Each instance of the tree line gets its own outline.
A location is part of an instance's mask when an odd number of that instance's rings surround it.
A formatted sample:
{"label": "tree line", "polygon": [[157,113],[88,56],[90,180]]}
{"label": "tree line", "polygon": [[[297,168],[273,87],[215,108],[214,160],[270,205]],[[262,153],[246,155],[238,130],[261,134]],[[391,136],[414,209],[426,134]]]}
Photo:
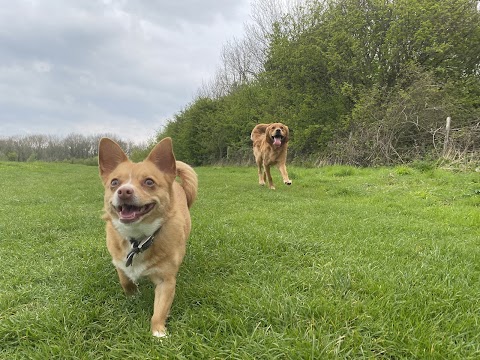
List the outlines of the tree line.
{"label": "tree line", "polygon": [[[480,2],[476,0],[307,0],[256,0],[252,5],[252,21],[246,25],[243,38],[235,38],[225,44],[221,54],[221,64],[212,79],[205,82],[192,102],[175,114],[157,135],[157,140],[170,135],[173,139],[177,158],[195,165],[218,163],[250,163],[252,159],[250,132],[257,123],[284,122],[291,130],[289,159],[306,164],[340,163],[364,166],[397,164],[421,159],[480,160]],[[54,136],[36,135],[0,139],[0,160],[21,161],[66,161],[96,164],[98,140],[102,135],[88,137],[72,134],[62,139]],[[136,160],[142,160],[152,146],[139,147],[111,136]],[[447,117],[451,119],[451,127],[445,127]]]}
{"label": "tree line", "polygon": [[19,136],[4,138],[0,138],[0,161],[8,161],[29,162],[36,161],[59,162],[83,163],[89,165],[97,165],[98,144],[101,137],[105,136],[114,139],[128,154],[133,155],[137,152],[142,151],[144,147],[140,147],[130,142],[124,141],[116,136],[111,134],[87,136],[76,134],[71,134],[63,138],[57,136],[36,134],[36,135]]}
{"label": "tree line", "polygon": [[[174,140],[177,157],[196,165],[224,162],[251,162],[250,130],[258,123],[283,122],[292,130],[290,157],[302,162],[319,163],[342,163],[366,166],[407,162],[417,159],[446,157],[477,156],[480,144],[480,15],[477,0],[324,0],[300,1],[289,7],[288,2],[277,0],[259,0],[254,3],[253,22],[247,26],[244,39],[234,39],[225,46],[221,58],[223,63],[212,80],[204,84],[195,100],[174,116],[158,135],[158,139],[170,135]],[[448,146],[445,150],[447,132],[445,125],[447,116],[451,118]]]}

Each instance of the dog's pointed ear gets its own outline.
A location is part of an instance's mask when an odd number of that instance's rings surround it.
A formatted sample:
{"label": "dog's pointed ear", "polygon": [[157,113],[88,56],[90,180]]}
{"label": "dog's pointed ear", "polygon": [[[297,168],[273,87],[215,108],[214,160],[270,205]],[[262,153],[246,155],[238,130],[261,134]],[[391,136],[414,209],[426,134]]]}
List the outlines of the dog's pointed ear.
{"label": "dog's pointed ear", "polygon": [[271,135],[270,133],[272,125],[271,123],[265,128],[265,132],[264,135],[267,142],[271,145],[273,144],[273,140]]}
{"label": "dog's pointed ear", "polygon": [[101,178],[105,180],[108,176],[119,164],[123,162],[128,161],[128,158],[121,148],[117,143],[112,140],[108,138],[102,138],[99,143],[98,157],[99,171]]}
{"label": "dog's pointed ear", "polygon": [[172,182],[176,175],[176,160],[173,151],[172,140],[170,137],[166,137],[159,142],[152,150],[148,156],[146,160],[153,162],[157,168],[169,176],[173,177]]}

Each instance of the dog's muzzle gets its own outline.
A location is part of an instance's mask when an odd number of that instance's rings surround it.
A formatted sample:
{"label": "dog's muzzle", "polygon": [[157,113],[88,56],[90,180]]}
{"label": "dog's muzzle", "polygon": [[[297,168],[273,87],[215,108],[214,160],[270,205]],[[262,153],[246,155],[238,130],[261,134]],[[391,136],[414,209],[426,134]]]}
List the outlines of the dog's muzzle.
{"label": "dog's muzzle", "polygon": [[272,136],[273,144],[275,146],[281,146],[284,138],[284,136],[282,135],[280,130],[276,130],[275,134],[276,135]]}

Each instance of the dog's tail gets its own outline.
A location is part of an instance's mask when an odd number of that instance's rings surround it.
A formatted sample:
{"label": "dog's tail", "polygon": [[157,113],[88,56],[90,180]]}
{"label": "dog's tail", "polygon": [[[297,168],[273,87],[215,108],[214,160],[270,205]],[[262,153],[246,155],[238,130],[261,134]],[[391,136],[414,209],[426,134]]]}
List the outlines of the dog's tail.
{"label": "dog's tail", "polygon": [[261,135],[265,134],[266,130],[266,128],[271,124],[257,124],[252,131],[250,137],[252,141],[256,141],[255,140],[256,135],[262,136]]}
{"label": "dog's tail", "polygon": [[187,164],[181,161],[176,161],[177,176],[179,176],[181,180],[181,184],[185,192],[187,200],[187,204],[189,208],[190,208],[196,198],[198,190],[198,178],[196,172]]}

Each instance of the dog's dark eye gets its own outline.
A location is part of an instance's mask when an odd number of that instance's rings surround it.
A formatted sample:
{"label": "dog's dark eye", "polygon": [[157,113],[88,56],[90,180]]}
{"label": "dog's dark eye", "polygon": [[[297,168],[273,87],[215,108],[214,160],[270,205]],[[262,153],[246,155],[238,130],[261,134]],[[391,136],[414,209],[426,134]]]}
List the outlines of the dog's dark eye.
{"label": "dog's dark eye", "polygon": [[111,182],[111,186],[114,187],[118,186],[119,184],[119,180],[117,179],[113,179]]}
{"label": "dog's dark eye", "polygon": [[155,183],[152,179],[148,178],[144,181],[144,183],[145,185],[150,187],[154,185]]}

